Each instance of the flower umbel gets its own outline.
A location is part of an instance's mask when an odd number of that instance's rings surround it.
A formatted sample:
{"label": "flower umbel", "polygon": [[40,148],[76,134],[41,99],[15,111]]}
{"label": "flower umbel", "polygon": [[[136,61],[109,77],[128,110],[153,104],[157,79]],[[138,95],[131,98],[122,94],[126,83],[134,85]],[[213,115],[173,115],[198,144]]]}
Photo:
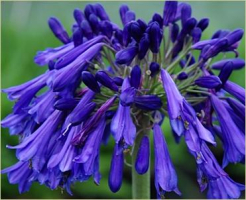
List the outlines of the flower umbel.
{"label": "flower umbel", "polygon": [[[146,182],[150,182],[149,175],[151,168],[151,129],[153,134],[155,162],[154,169],[157,198],[163,198],[167,192],[181,193],[178,188],[178,177],[168,147],[168,142],[163,135],[172,134],[161,127],[164,118],[169,121],[172,133],[177,144],[183,137],[189,153],[195,158],[197,166],[197,180],[202,192],[208,187],[207,198],[239,198],[245,186],[232,180],[223,168],[230,163],[245,163],[245,89],[229,80],[233,71],[242,69],[245,65],[245,61],[239,57],[237,50],[244,32],[241,28],[230,31],[218,30],[210,39],[201,40],[203,33],[209,25],[209,18],[198,20],[192,15],[192,7],[188,4],[175,1],[166,1],[163,10],[163,15],[155,13],[148,23],[136,17],[135,13],[126,5],[122,5],[119,10],[123,28],[112,22],[101,4],[87,4],[83,11],[77,8],[73,11],[74,21],[71,37],[57,18],[51,17],[47,22],[54,36],[62,42],[61,46],[37,52],[34,62],[40,66],[47,67],[47,72],[23,84],[2,90],[10,101],[15,101],[13,112],[0,122],[3,128],[9,128],[10,135],[19,135],[19,144],[7,145],[7,148],[16,150],[16,156],[19,161],[14,165],[3,170],[2,173],[7,173],[10,184],[18,184],[20,193],[28,191],[34,181],[53,189],[60,187],[72,195],[71,185],[76,182],[83,182],[93,177],[95,184],[100,185],[100,148],[102,144],[107,145],[112,134],[114,146],[108,178],[109,189],[114,193],[120,190],[123,180],[124,164],[132,167],[136,177],[147,177]],[[216,136],[222,142],[224,153],[223,164],[218,163],[210,148],[211,145],[216,146]],[[213,58],[222,53],[225,58],[213,63]],[[143,192],[132,198],[151,198]],[[227,52],[235,52],[235,58],[227,58]],[[133,157],[132,164],[127,161],[129,156]],[[149,190],[143,187],[140,191]],[[144,184],[139,183],[138,187]]]}

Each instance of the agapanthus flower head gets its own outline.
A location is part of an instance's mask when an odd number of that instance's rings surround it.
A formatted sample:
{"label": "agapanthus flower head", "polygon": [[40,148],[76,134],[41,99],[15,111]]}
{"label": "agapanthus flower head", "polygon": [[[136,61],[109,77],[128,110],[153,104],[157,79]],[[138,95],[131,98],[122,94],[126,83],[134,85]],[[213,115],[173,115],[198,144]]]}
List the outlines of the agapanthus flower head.
{"label": "agapanthus flower head", "polygon": [[[59,20],[52,16],[48,21],[51,31],[62,42],[61,46],[38,52],[33,61],[40,66],[47,66],[47,72],[23,84],[2,90],[10,101],[15,101],[13,112],[0,122],[3,128],[9,128],[10,135],[17,135],[21,138],[18,144],[7,145],[7,148],[16,150],[16,156],[19,161],[14,165],[1,171],[8,174],[10,184],[19,184],[19,193],[28,191],[33,182],[39,182],[53,190],[60,187],[72,194],[70,186],[76,182],[83,182],[93,177],[95,184],[100,185],[100,145],[113,142],[114,146],[108,178],[108,184],[111,191],[116,192],[120,190],[123,180],[124,165],[128,156],[133,158],[131,165],[133,174],[147,178],[146,182],[150,181],[148,175],[151,169],[151,135],[153,138],[155,159],[154,172],[155,186],[158,198],[162,198],[168,192],[181,193],[178,188],[178,177],[168,149],[168,142],[163,135],[172,134],[177,144],[183,137],[189,153],[194,156],[197,166],[197,180],[202,192],[208,187],[207,198],[239,198],[244,186],[233,181],[223,169],[229,163],[245,163],[245,89],[230,80],[231,74],[245,66],[245,61],[240,58],[227,58],[227,51],[233,51],[239,56],[237,50],[244,33],[242,29],[216,31],[210,39],[202,40],[204,32],[210,23],[207,17],[198,21],[192,14],[191,6],[187,3],[179,3],[175,1],[165,1],[163,15],[155,13],[147,23],[141,19],[125,4],[120,7],[119,12],[123,27],[119,26],[113,22],[101,4],[87,4],[83,10],[76,8],[73,13],[75,22],[72,27],[72,33],[70,37]],[[216,136],[223,143],[224,155],[222,167],[216,160],[208,145],[216,146]],[[169,119],[171,132],[161,127],[163,120]],[[224,58],[215,62],[211,59],[222,53]],[[138,193],[134,198],[151,198]],[[213,70],[219,71],[216,76]],[[113,140],[108,140],[112,134]]]}

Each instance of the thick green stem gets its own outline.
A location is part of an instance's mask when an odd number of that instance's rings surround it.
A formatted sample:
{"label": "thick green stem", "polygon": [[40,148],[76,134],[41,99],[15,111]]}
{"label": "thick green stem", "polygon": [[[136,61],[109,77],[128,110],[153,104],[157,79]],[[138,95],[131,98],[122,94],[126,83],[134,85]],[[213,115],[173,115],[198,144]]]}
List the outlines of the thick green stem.
{"label": "thick green stem", "polygon": [[135,169],[135,162],[140,144],[143,136],[147,135],[148,137],[149,135],[149,130],[146,130],[146,129],[137,134],[134,147],[132,155],[132,195],[133,199],[150,199],[150,166],[147,172],[145,174],[141,175],[138,174]]}

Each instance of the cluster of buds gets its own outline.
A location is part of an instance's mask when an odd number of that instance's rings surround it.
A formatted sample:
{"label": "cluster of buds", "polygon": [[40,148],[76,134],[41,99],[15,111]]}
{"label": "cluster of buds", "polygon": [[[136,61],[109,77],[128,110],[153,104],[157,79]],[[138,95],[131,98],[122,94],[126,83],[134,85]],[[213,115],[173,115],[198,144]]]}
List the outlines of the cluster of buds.
{"label": "cluster of buds", "polygon": [[[83,182],[93,177],[95,183],[99,185],[101,177],[99,169],[100,146],[108,144],[109,136],[113,136],[115,143],[108,180],[110,190],[115,193],[121,188],[125,155],[133,150],[138,136],[141,139],[136,159],[132,165],[138,174],[144,175],[149,169],[150,144],[148,131],[153,130],[155,161],[155,185],[158,197],[162,197],[164,193],[173,191],[180,195],[177,175],[171,160],[161,125],[165,117],[169,119],[174,138],[178,142],[183,137],[189,151],[197,163],[197,179],[202,192],[208,187],[207,198],[239,198],[244,186],[233,181],[223,169],[230,163],[245,163],[245,89],[228,80],[233,71],[243,68],[246,62],[238,57],[237,49],[244,32],[241,28],[232,31],[218,30],[210,39],[201,41],[202,32],[209,26],[209,19],[205,18],[198,21],[193,16],[190,4],[166,1],[162,15],[155,13],[149,23],[137,18],[127,5],[122,5],[119,10],[123,28],[112,22],[101,4],[88,4],[83,11],[75,8],[74,15],[75,22],[72,27],[72,37],[68,34],[58,19],[51,17],[48,22],[50,29],[63,44],[56,48],[51,48],[38,52],[33,61],[40,66],[48,66],[45,73],[26,83],[3,90],[11,101],[16,101],[12,113],[2,120],[1,126],[9,129],[10,135],[18,135],[20,139],[19,145],[13,146],[7,145],[8,149],[16,149],[16,156],[19,161],[14,165],[1,171],[8,174],[10,184],[19,184],[19,193],[28,191],[33,182],[39,182],[53,190],[59,187],[65,189],[71,194],[70,185],[75,182]],[[217,161],[209,147],[216,144],[215,136],[223,142],[224,154],[222,167]],[[220,53],[224,53],[224,59],[214,63],[212,59]],[[226,59],[227,51],[235,52],[235,58]],[[213,73],[219,71],[218,76]]]}

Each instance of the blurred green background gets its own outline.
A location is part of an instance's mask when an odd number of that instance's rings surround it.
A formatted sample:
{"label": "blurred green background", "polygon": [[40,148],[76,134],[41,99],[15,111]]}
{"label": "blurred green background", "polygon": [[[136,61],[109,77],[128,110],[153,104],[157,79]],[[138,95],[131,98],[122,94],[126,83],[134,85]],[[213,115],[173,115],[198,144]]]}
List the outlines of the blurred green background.
{"label": "blurred green background", "polygon": [[[73,9],[77,7],[83,9],[88,2],[1,2],[2,6],[1,14],[2,20],[1,44],[2,72],[1,82],[4,89],[25,82],[44,72],[47,69],[39,67],[33,63],[33,58],[38,50],[43,50],[48,47],[55,47],[61,44],[52,34],[47,24],[47,19],[51,16],[55,16],[59,18],[67,30],[71,35],[71,26],[74,21],[73,16]],[[65,192],[62,194],[60,190],[51,191],[44,186],[41,186],[37,183],[33,184],[30,191],[20,195],[18,191],[17,185],[9,185],[6,175],[2,175],[1,182],[1,186],[2,198],[48,198],[52,199],[56,198],[131,198],[131,183],[130,168],[125,165],[124,174],[124,180],[121,190],[115,194],[111,193],[108,187],[107,181],[113,145],[113,138],[107,147],[103,146],[101,149],[100,170],[101,168],[102,178],[100,186],[96,186],[91,179],[85,183],[77,183],[72,188],[74,195],[71,197]],[[213,33],[218,29],[227,29],[244,28],[245,20],[245,7],[244,2],[200,2],[189,2],[193,10],[193,16],[199,20],[203,17],[210,17],[210,27],[203,33],[203,38],[210,38]],[[196,179],[196,166],[193,157],[188,153],[183,140],[180,145],[175,144],[171,134],[167,119],[163,127],[172,159],[177,171],[179,182],[179,188],[182,193],[182,198],[206,198],[206,193],[200,193]],[[129,7],[136,12],[137,17],[149,21],[154,12],[162,13],[164,2],[128,2]],[[2,169],[8,167],[16,162],[14,151],[5,149],[6,144],[17,144],[18,138],[9,136],[7,129],[2,129],[1,152]],[[239,164],[235,165],[230,164],[225,170],[229,173],[232,179],[244,184],[245,176],[245,170],[244,165]],[[118,9],[122,2],[101,2],[104,6],[110,17],[115,23],[120,24],[120,19],[118,13]],[[12,111],[11,110],[13,103],[8,101],[4,93],[1,98],[2,118]],[[245,87],[245,70],[234,71],[231,80]],[[223,156],[221,144],[219,143],[213,150],[220,164]],[[245,44],[244,37],[239,47],[240,57],[244,59],[245,51]],[[154,183],[153,167],[152,166],[151,195],[152,198],[156,198]],[[167,193],[165,198],[181,198],[173,194]],[[234,55],[230,52],[229,57]],[[152,165],[154,160],[152,154]]]}

